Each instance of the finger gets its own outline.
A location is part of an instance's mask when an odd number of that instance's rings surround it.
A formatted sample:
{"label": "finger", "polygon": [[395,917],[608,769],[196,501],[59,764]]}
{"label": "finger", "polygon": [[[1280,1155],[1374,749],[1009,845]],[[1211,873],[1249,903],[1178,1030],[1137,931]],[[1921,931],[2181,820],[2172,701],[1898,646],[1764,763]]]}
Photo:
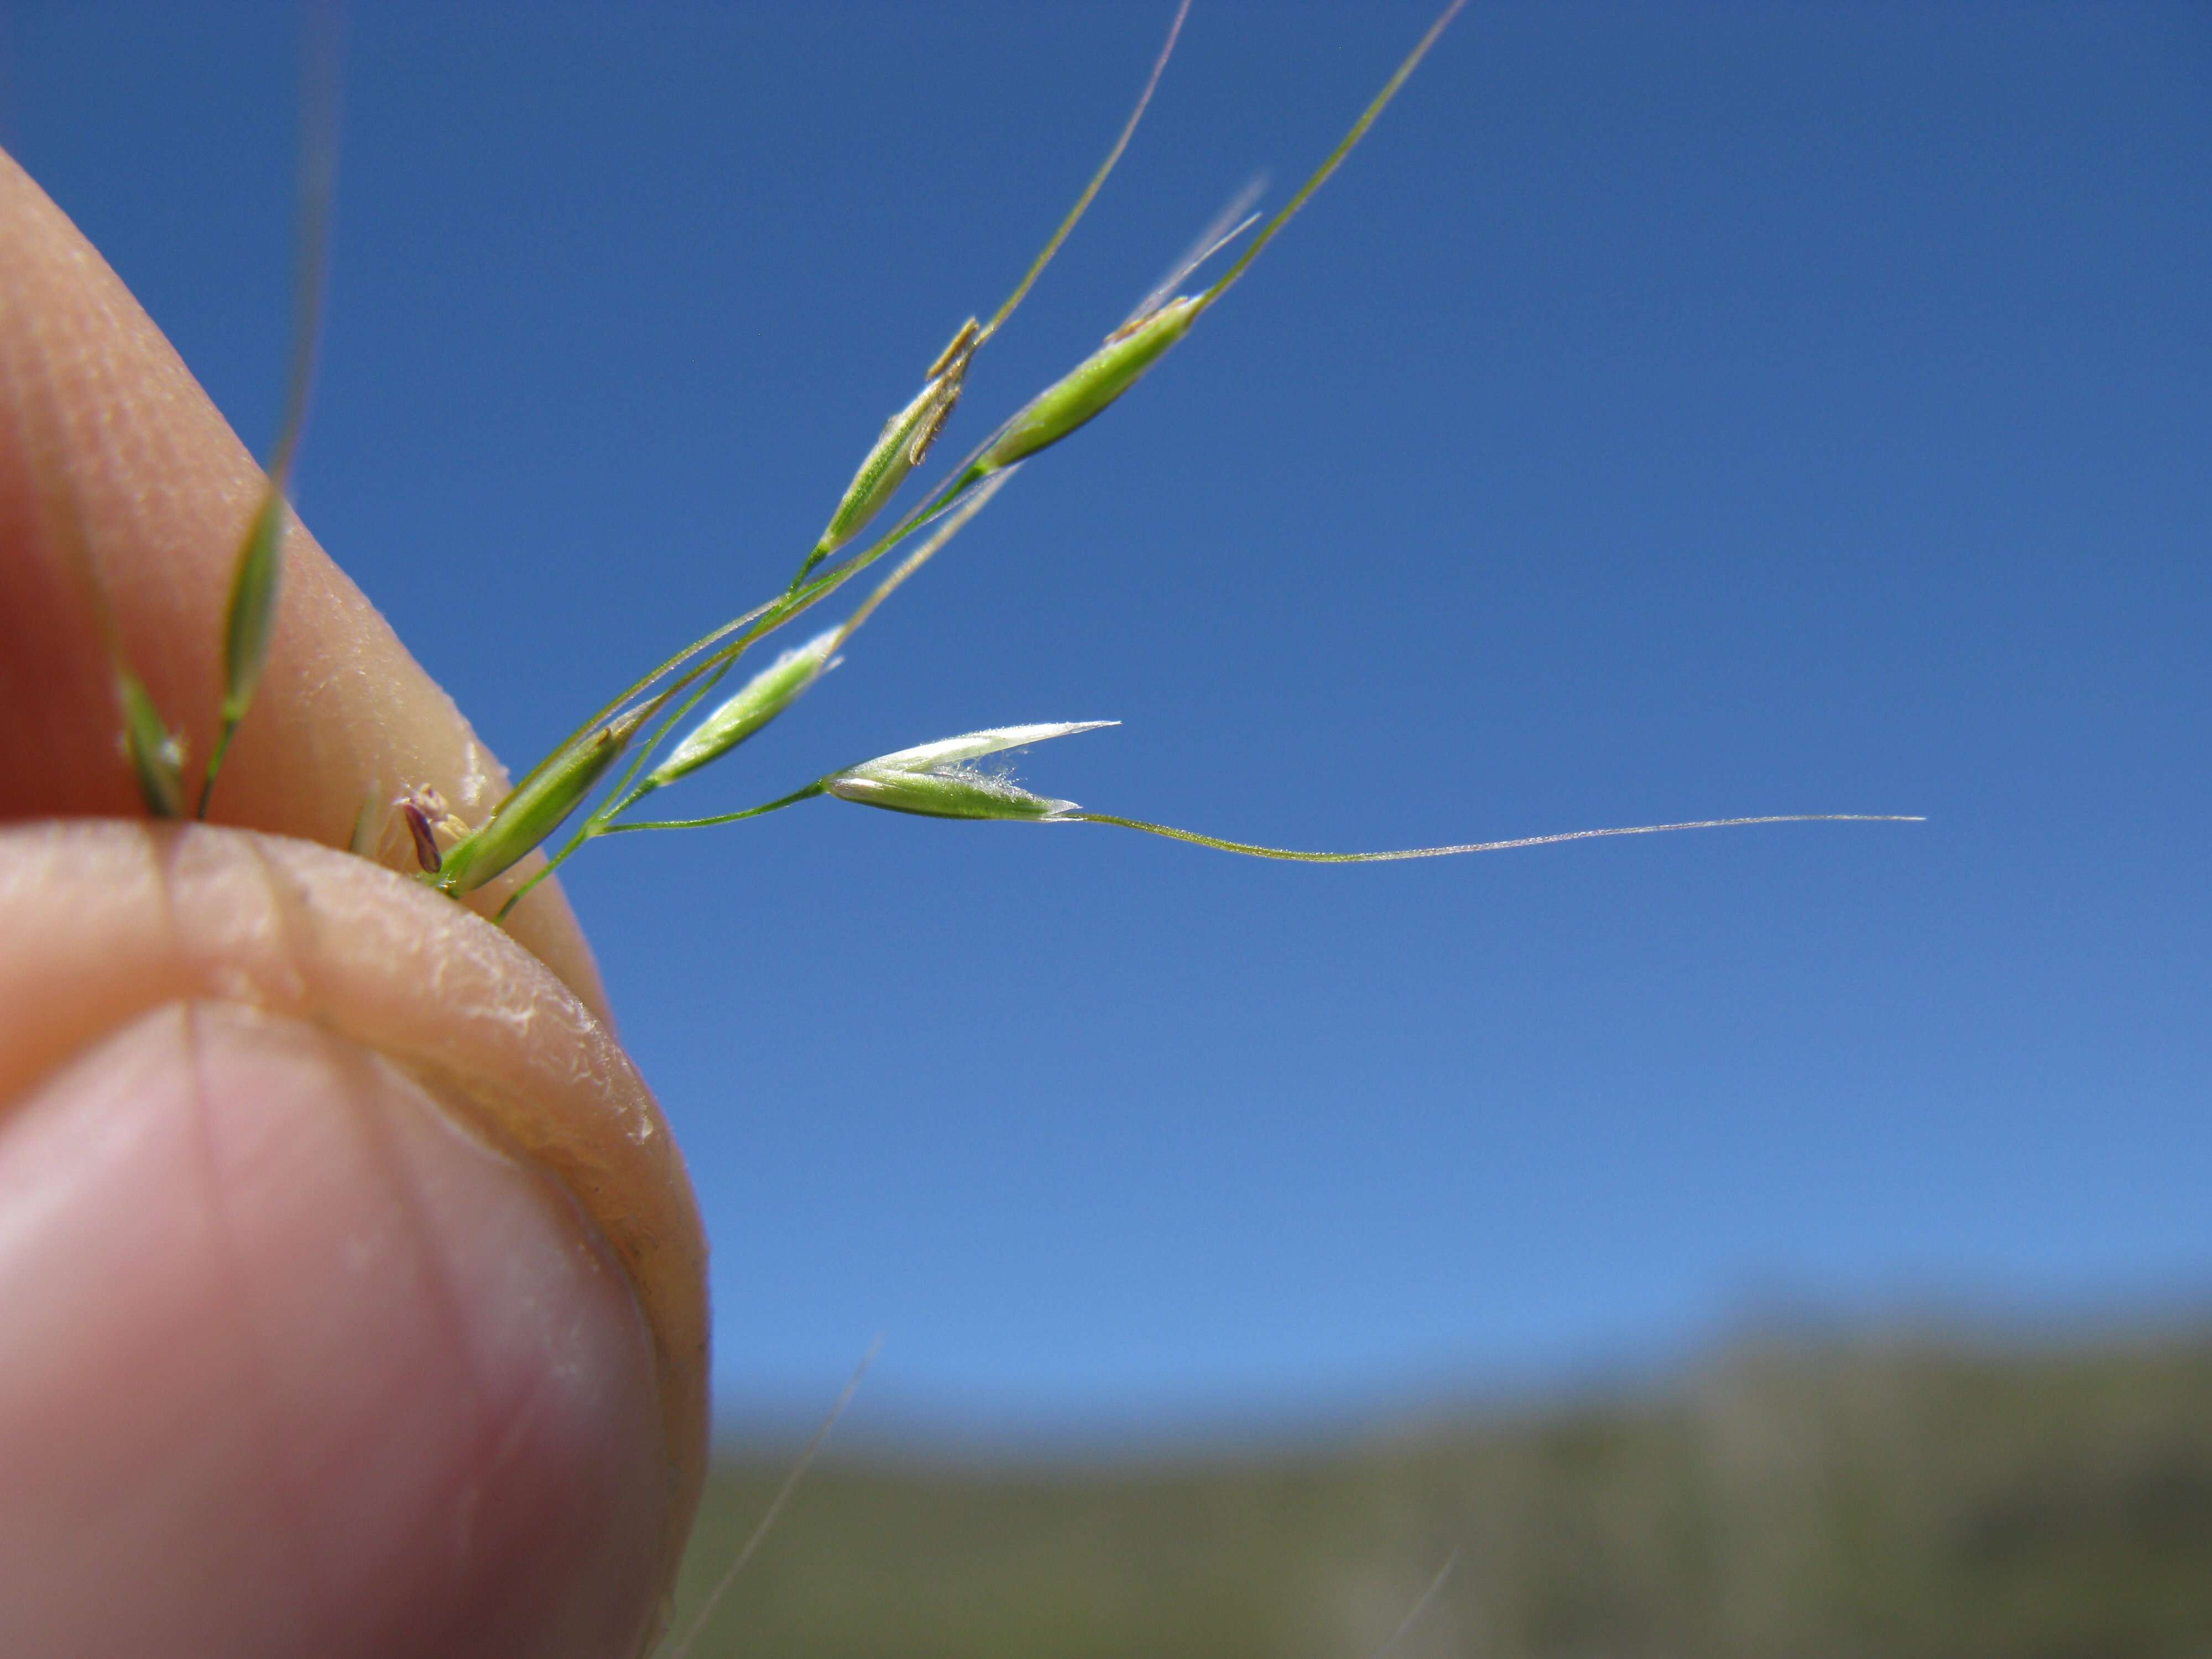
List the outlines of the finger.
{"label": "finger", "polygon": [[[212,744],[221,685],[220,642],[233,561],[265,485],[262,471],[113,272],[12,159],[0,153],[0,817],[140,815],[138,794],[118,745],[118,721],[101,613],[108,613],[126,660],[199,757]],[[216,819],[346,847],[365,799],[419,785],[434,787],[465,819],[478,820],[505,791],[506,774],[363,595],[300,527],[289,536],[277,623],[268,666],[214,799]],[[605,1010],[595,969],[564,901],[546,884],[516,912],[514,932],[592,1006]],[[532,865],[471,899],[494,907]],[[404,835],[388,843],[394,864],[406,858]]]}
{"label": "finger", "polygon": [[9,1652],[624,1654],[638,1650],[672,1572],[704,1467],[703,1242],[681,1164],[648,1093],[602,1023],[503,933],[413,883],[306,843],[221,829],[76,822],[0,830],[0,1644]]}

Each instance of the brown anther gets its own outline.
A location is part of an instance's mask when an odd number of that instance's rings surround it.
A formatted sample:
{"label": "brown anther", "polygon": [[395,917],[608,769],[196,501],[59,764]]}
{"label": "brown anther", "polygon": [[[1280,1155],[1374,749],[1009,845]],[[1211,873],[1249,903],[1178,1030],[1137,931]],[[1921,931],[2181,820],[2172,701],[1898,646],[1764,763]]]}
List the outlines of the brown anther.
{"label": "brown anther", "polygon": [[442,794],[432,786],[412,787],[392,803],[407,825],[420,866],[426,873],[437,874],[442,867],[443,855],[437,837],[441,832],[456,842],[470,835],[470,825],[451,811]]}
{"label": "brown anther", "polygon": [[412,838],[418,864],[426,873],[435,874],[440,872],[443,860],[429,819],[422,807],[413,799],[404,797],[396,803]]}
{"label": "brown anther", "polygon": [[963,385],[958,378],[950,380],[946,393],[934,411],[924,423],[909,445],[908,458],[911,464],[917,466],[921,465],[943,430],[960,398]]}
{"label": "brown anther", "polygon": [[925,381],[954,372],[956,366],[963,373],[967,362],[980,342],[981,331],[977,319],[970,318],[963,325],[941,354],[925,372]]}

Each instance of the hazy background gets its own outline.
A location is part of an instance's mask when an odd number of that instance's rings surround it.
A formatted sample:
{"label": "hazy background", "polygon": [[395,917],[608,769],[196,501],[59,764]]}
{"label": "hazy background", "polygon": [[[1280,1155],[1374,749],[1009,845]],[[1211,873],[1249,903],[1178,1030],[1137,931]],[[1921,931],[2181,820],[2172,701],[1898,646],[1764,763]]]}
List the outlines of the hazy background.
{"label": "hazy background", "polygon": [[[1035,786],[1104,809],[1297,846],[1358,848],[1762,811],[1924,811],[1928,824],[1741,830],[1365,869],[1270,866],[1096,830],[936,824],[820,803],[748,827],[597,850],[570,881],[633,1045],[684,1141],[714,1238],[719,1402],[730,1422],[787,1426],[820,1409],[875,1333],[888,1340],[853,1431],[1063,1449],[1346,1424],[1419,1404],[1665,1374],[1747,1321],[1924,1322],[2058,1334],[2191,1317],[2212,1290],[2207,1126],[2212,450],[2212,15],[2201,8],[1477,6],[1255,274],[1136,394],[1036,466],[854,642],[846,665],[693,795],[702,811],[749,803],[871,754],[988,724],[1112,716],[1127,724],[1030,756]],[[1106,148],[1165,30],[1166,2],[1123,7],[356,8],[327,349],[300,482],[302,514],[506,757],[525,764],[633,672],[784,580],[872,436],[962,318],[997,304]],[[114,263],[252,445],[267,444],[281,381],[297,70],[289,9],[16,4],[0,13],[0,135]],[[974,375],[955,450],[1087,351],[1255,168],[1286,196],[1417,37],[1427,7],[1199,3],[1148,122],[1090,219]]]}

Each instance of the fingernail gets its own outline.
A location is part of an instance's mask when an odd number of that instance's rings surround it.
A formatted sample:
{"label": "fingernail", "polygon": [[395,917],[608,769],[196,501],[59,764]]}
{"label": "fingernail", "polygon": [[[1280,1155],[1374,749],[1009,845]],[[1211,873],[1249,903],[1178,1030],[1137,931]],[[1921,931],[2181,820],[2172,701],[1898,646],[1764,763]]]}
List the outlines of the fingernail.
{"label": "fingernail", "polygon": [[558,1187],[473,1138],[398,1066],[322,1030],[228,1004],[157,1009],[104,1040],[0,1114],[0,1595],[11,1656],[66,1652],[622,1655],[636,1650],[650,1615],[670,1482],[649,1336],[622,1273]]}

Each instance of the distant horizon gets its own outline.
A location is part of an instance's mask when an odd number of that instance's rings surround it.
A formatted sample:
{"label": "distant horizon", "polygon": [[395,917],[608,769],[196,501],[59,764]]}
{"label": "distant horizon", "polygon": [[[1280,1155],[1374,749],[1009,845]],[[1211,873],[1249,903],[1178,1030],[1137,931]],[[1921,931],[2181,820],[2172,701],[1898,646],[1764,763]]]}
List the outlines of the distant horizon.
{"label": "distant horizon", "polygon": [[[1322,1398],[1255,1401],[1247,1391],[1186,1401],[1170,1411],[1140,1405],[1120,1418],[1094,1404],[1067,1413],[986,1408],[904,1395],[895,1406],[860,1409],[871,1389],[866,1379],[820,1453],[828,1462],[1036,1468],[1331,1454],[1404,1435],[1584,1408],[1657,1404],[1735,1361],[1773,1352],[1813,1359],[1921,1352],[2003,1363],[2166,1352],[2212,1346],[2212,1295],[2197,1292],[2129,1305],[2002,1310],[1968,1297],[1949,1306],[1937,1297],[1878,1312],[1794,1309],[1753,1314],[1663,1352],[1649,1348],[1512,1377],[1487,1368],[1462,1376],[1392,1382]],[[712,1440],[714,1458],[772,1462],[797,1454],[820,1428],[835,1393],[818,1401],[717,1398]]]}

